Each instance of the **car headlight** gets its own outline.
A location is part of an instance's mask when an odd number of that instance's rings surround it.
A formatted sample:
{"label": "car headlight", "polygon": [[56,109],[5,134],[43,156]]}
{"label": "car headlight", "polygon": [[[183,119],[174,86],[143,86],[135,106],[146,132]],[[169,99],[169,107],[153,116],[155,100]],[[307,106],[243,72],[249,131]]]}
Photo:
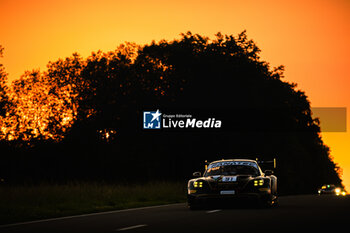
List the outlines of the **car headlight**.
{"label": "car headlight", "polygon": [[203,182],[201,181],[195,181],[193,184],[194,188],[203,188]]}
{"label": "car headlight", "polygon": [[254,186],[263,186],[264,182],[264,180],[262,179],[258,179],[260,180],[254,180]]}
{"label": "car headlight", "polygon": [[341,191],[341,189],[340,188],[336,188],[335,191],[336,195],[339,195]]}

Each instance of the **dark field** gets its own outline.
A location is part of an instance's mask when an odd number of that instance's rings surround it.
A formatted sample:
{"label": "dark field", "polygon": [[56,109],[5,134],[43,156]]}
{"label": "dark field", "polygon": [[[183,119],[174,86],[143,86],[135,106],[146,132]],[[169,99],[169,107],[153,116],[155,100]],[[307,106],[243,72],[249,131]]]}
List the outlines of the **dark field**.
{"label": "dark field", "polygon": [[32,186],[14,186],[8,187],[4,186],[0,187],[0,224],[12,223],[18,222],[57,217],[96,212],[120,209],[173,203],[184,202],[186,197],[185,188],[183,183],[160,182],[130,185],[107,184],[91,183],[82,183],[80,182],[61,185],[44,184]]}

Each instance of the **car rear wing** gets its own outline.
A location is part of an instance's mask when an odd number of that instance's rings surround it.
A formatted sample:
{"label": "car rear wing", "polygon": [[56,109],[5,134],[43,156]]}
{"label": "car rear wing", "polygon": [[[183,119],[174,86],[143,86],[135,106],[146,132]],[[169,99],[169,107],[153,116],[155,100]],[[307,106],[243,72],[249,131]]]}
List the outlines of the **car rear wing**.
{"label": "car rear wing", "polygon": [[[256,161],[259,165],[262,164],[273,164],[273,169],[276,169],[277,165],[277,161],[276,158],[273,158],[273,160],[260,160],[257,158],[255,159]],[[207,170],[208,166],[211,163],[206,160],[204,162],[205,166],[205,170]]]}
{"label": "car rear wing", "polygon": [[273,160],[258,160],[258,158],[256,158],[256,160],[259,165],[262,164],[273,164],[273,168],[276,169],[277,165],[277,163],[276,158],[273,158]]}

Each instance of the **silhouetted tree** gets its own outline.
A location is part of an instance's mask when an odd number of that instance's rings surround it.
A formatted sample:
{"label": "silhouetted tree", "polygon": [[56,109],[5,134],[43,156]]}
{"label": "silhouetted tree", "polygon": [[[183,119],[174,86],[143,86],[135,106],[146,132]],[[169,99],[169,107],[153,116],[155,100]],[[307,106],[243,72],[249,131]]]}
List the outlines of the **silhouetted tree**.
{"label": "silhouetted tree", "polygon": [[[49,63],[47,71],[43,73],[28,73],[14,84],[14,94],[17,98],[17,106],[25,106],[27,101],[23,102],[26,95],[34,101],[33,95],[39,98],[33,106],[48,110],[50,117],[38,118],[30,116],[30,111],[21,115],[28,116],[30,120],[42,119],[47,131],[52,135],[59,135],[62,140],[59,144],[46,144],[38,143],[32,150],[32,154],[49,154],[54,147],[56,153],[51,156],[56,163],[44,167],[64,167],[67,173],[58,175],[48,171],[53,177],[121,180],[180,179],[189,177],[193,170],[203,169],[201,165],[205,159],[212,160],[224,158],[241,157],[267,159],[277,157],[278,167],[276,171],[280,179],[281,192],[290,193],[314,192],[321,183],[341,183],[336,166],[330,157],[329,148],[323,144],[320,134],[319,120],[313,118],[309,101],[305,93],[296,89],[296,84],[283,81],[284,67],[271,68],[268,62],[260,60],[260,50],[254,42],[248,39],[245,30],[236,37],[219,33],[212,39],[188,32],[176,40],[155,42],[144,46],[127,43],[108,53],[96,52],[84,60],[77,53],[68,58]],[[196,113],[219,114],[226,123],[233,123],[230,129],[219,131],[142,131],[142,111],[153,109],[175,111],[179,109]],[[33,133],[35,125],[27,123],[29,127],[29,133]],[[69,123],[64,124],[65,114],[69,115]]]}
{"label": "silhouetted tree", "polygon": [[[200,136],[196,135],[198,141],[191,135],[180,135],[187,140],[192,140],[192,145],[169,154],[186,154],[185,159],[177,164],[184,164],[190,156],[199,163],[203,159],[219,159],[218,154],[224,157],[252,157],[256,156],[262,158],[277,157],[280,165],[278,170],[282,183],[282,190],[288,189],[285,185],[295,186],[294,192],[310,192],[315,190],[322,182],[329,181],[339,184],[341,181],[336,171],[338,167],[329,159],[329,152],[319,135],[320,131],[318,119],[312,119],[310,104],[304,92],[295,89],[296,84],[282,81],[284,66],[271,69],[268,63],[260,59],[259,54],[260,50],[251,39],[249,41],[244,31],[236,37],[218,34],[214,40],[187,32],[181,39],[168,42],[163,41],[143,47],[135,63],[142,64],[146,61],[150,60],[171,68],[171,72],[162,75],[164,80],[172,80],[171,89],[177,100],[171,105],[192,108],[203,108],[212,111],[216,108],[226,109],[226,113],[232,113],[227,120],[237,122],[235,130],[229,133],[222,133],[214,138],[208,133],[203,132]],[[180,138],[172,138],[175,142],[171,150],[182,144]],[[151,75],[148,79],[157,79],[158,75]],[[186,149],[197,148],[193,151],[186,152]]]}

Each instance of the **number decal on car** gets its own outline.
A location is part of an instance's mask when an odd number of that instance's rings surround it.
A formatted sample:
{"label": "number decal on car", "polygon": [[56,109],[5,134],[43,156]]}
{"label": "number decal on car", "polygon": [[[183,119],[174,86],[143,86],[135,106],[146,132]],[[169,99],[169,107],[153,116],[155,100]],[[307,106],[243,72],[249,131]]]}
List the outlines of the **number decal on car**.
{"label": "number decal on car", "polygon": [[236,182],[237,180],[237,176],[225,176],[222,178],[222,182]]}

